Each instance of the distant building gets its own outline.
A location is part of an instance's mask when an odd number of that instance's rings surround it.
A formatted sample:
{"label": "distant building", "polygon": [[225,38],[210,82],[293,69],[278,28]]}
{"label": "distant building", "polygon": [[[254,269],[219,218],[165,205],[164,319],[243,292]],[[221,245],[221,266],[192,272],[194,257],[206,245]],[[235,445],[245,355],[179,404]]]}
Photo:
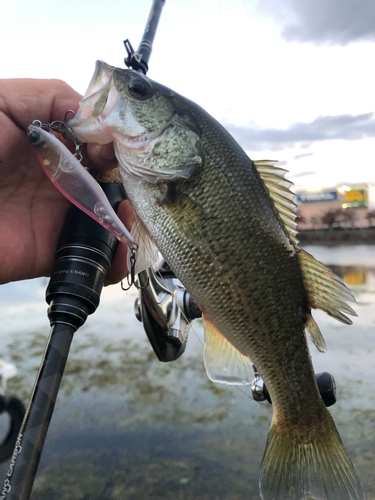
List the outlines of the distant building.
{"label": "distant building", "polygon": [[311,191],[307,190],[296,192],[296,198],[299,229],[315,229],[331,227],[367,227],[370,225],[375,225],[375,211],[372,211],[372,196],[375,195],[374,188],[366,184],[360,184],[356,185],[348,185]]}

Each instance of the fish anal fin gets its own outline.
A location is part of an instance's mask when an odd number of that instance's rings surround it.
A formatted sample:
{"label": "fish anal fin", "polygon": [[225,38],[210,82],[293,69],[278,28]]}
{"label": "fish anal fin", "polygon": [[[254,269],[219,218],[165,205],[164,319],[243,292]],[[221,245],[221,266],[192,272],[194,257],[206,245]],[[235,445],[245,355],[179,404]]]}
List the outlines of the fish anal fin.
{"label": "fish anal fin", "polygon": [[205,335],[204,360],[207,375],[211,381],[223,383],[231,385],[243,384],[244,385],[251,384],[253,379],[254,374],[251,361],[249,357],[239,352],[214,325],[214,324],[203,315],[203,323]]}
{"label": "fish anal fin", "polygon": [[316,347],[320,352],[326,352],[326,344],[323,335],[322,335],[318,326],[311,314],[309,314],[305,326],[310,338]]}

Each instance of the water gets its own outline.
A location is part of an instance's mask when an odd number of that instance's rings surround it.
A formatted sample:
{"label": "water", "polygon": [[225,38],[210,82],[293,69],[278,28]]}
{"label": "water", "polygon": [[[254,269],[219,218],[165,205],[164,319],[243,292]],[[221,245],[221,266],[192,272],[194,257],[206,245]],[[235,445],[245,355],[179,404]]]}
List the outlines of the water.
{"label": "water", "polygon": [[[186,353],[179,361],[167,364],[160,363],[153,353],[142,327],[133,314],[134,291],[124,293],[117,287],[110,287],[104,291],[99,309],[75,335],[31,498],[35,500],[123,500],[167,499],[174,500],[226,500],[259,499],[258,474],[271,418],[271,408],[268,404],[260,405],[235,388],[210,383],[205,374],[202,357],[202,328],[199,321],[195,321]],[[375,247],[364,246],[334,248],[312,247],[306,249],[320,260],[329,265],[349,283],[358,303],[355,308],[359,316],[351,327],[339,323],[319,311],[314,314],[327,342],[328,352],[323,355],[311,347],[316,372],[329,371],[334,374],[338,388],[338,401],[331,410],[347,450],[355,465],[369,500],[375,500],[375,327]],[[9,391],[27,402],[49,332],[44,295],[47,279],[39,279],[0,287],[1,330],[0,335],[0,357],[16,364],[19,372],[8,384]],[[5,475],[7,464],[2,464],[0,474]],[[0,422],[0,434],[8,422]]]}

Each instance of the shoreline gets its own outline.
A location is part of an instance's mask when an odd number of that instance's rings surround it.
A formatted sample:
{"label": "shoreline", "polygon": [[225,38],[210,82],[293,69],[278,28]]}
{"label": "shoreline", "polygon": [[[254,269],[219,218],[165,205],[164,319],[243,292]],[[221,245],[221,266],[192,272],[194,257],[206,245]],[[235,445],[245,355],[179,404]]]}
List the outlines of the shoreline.
{"label": "shoreline", "polygon": [[347,244],[375,244],[375,226],[370,227],[352,228],[337,227],[324,229],[300,229],[297,238],[301,244],[305,244],[318,245],[323,244],[327,246],[333,246],[344,243]]}

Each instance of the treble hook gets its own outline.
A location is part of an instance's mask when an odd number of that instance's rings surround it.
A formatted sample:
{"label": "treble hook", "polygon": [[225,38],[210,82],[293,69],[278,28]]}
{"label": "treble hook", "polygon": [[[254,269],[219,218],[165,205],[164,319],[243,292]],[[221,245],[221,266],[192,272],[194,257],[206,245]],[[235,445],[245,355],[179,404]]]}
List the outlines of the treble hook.
{"label": "treble hook", "polygon": [[135,242],[129,249],[131,253],[129,260],[130,260],[130,280],[129,277],[129,273],[127,276],[128,287],[124,287],[122,280],[121,282],[121,286],[122,290],[127,291],[134,285],[138,290],[141,290],[145,288],[149,285],[149,279],[146,284],[147,285],[141,286],[137,285],[135,281],[135,277],[136,251],[138,250],[138,246]]}
{"label": "treble hook", "polygon": [[71,112],[73,115],[74,118],[76,114],[73,110],[68,110],[65,114],[64,118],[64,122],[67,123],[67,117]]}

